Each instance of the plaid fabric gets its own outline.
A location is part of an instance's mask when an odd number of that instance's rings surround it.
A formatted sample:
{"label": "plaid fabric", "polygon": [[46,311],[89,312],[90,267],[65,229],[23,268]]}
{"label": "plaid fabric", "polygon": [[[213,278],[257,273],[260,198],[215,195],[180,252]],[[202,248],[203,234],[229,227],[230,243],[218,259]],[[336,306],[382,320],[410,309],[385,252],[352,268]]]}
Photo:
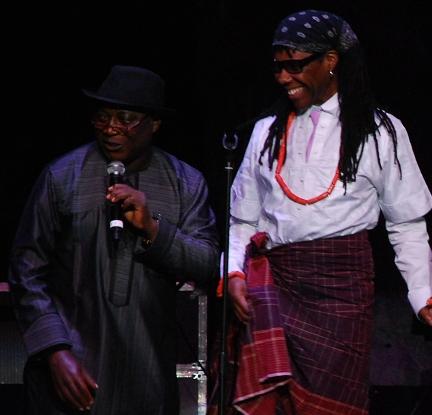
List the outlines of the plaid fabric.
{"label": "plaid fabric", "polygon": [[266,414],[270,410],[274,411],[275,397],[272,392],[279,386],[288,383],[292,370],[284,332],[283,323],[281,319],[278,290],[274,283],[269,261],[265,256],[259,254],[260,247],[265,244],[266,236],[262,232],[253,237],[247,251],[248,258],[246,270],[249,301],[251,305],[252,315],[251,321],[242,332],[240,340],[241,345],[239,358],[240,364],[233,403],[235,407],[241,408],[241,403],[251,398],[255,398],[246,413],[255,414],[266,408]]}
{"label": "plaid fabric", "polygon": [[238,368],[232,402],[234,407],[243,414],[251,415],[280,413],[302,415],[366,415],[368,406],[368,373],[373,301],[373,263],[367,231],[355,235],[296,243],[265,250],[266,235],[260,232],[252,238],[247,253],[247,274],[248,292],[252,309],[252,320],[238,333]]}

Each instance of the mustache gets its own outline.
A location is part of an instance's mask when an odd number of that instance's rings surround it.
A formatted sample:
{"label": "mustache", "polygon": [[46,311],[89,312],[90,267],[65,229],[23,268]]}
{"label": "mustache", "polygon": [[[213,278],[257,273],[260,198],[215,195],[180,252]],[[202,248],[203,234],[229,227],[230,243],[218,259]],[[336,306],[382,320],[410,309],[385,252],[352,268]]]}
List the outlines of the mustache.
{"label": "mustache", "polygon": [[101,136],[111,138],[109,137],[120,136],[118,135],[123,136],[129,138],[131,138],[131,134],[126,130],[119,127],[111,127],[109,131],[105,131],[107,130],[102,128],[96,128],[95,126],[95,130],[96,134]]}

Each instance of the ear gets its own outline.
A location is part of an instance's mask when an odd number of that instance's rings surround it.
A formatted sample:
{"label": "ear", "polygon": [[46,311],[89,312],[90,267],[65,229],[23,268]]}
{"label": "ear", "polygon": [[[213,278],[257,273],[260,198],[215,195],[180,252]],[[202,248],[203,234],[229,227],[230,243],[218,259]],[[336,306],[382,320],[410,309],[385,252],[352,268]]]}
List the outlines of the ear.
{"label": "ear", "polygon": [[332,50],[328,51],[325,57],[325,63],[326,61],[328,71],[334,72],[338,63],[339,59],[339,55],[337,51],[335,50]]}
{"label": "ear", "polygon": [[153,120],[152,123],[152,132],[153,134],[157,132],[160,128],[161,124],[161,120]]}

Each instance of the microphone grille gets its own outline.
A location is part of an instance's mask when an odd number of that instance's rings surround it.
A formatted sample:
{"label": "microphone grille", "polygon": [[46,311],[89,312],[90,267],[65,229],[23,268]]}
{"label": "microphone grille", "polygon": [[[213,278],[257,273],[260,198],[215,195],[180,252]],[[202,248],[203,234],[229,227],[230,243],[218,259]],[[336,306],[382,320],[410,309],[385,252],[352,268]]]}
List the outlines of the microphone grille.
{"label": "microphone grille", "polygon": [[120,161],[112,161],[108,164],[107,168],[107,172],[110,176],[111,174],[123,176],[126,170],[124,164]]}

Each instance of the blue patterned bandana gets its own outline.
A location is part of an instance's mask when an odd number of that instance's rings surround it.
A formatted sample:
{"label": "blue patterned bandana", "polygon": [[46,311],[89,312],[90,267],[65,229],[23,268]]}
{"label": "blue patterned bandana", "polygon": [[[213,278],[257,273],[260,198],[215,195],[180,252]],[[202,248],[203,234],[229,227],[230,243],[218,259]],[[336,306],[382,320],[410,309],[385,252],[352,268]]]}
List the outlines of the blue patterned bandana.
{"label": "blue patterned bandana", "polygon": [[358,43],[358,39],[348,23],[341,18],[331,13],[324,11],[310,10],[306,10],[291,14],[283,19],[275,31],[273,42],[273,46],[282,46],[306,52],[324,52],[333,49],[339,52],[345,52],[353,46]]}

